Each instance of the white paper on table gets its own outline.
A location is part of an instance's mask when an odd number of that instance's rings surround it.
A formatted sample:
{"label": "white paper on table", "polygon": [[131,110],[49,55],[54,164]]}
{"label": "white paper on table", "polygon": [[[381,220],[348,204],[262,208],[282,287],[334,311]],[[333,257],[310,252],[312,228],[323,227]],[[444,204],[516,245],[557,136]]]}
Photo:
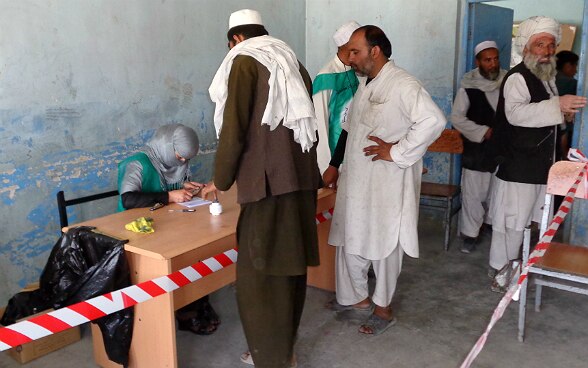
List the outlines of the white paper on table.
{"label": "white paper on table", "polygon": [[212,203],[211,201],[205,200],[201,198],[195,198],[191,200],[186,202],[180,203],[179,204],[185,207],[190,208],[196,207],[199,206],[208,205]]}

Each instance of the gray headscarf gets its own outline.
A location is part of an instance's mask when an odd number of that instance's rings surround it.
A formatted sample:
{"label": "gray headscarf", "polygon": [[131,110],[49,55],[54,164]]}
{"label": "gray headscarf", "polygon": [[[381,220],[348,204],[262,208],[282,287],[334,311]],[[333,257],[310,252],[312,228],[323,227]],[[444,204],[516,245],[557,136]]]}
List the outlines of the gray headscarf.
{"label": "gray headscarf", "polygon": [[[199,140],[197,134],[192,128],[179,124],[171,124],[160,127],[152,138],[146,145],[145,152],[157,171],[159,172],[162,183],[167,190],[181,188],[183,183],[189,176],[188,169],[189,165],[188,161],[197,155],[199,148]],[[176,152],[182,157],[187,161],[183,163],[176,158]]]}

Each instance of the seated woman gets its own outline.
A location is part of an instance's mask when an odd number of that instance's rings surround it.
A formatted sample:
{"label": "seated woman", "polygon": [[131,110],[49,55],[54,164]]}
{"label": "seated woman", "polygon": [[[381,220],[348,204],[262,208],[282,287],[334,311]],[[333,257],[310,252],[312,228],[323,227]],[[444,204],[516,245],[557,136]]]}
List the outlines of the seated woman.
{"label": "seated woman", "polygon": [[[159,128],[143,150],[118,163],[118,189],[120,194],[118,210],[123,211],[127,209],[153,206],[158,203],[166,204],[171,203],[180,203],[190,200],[204,185],[190,180],[189,160],[198,154],[199,144],[198,136],[194,130],[181,124],[169,124]],[[208,301],[208,295],[176,311],[176,316],[181,330],[187,330],[200,335],[212,334],[220,323],[220,319]]]}

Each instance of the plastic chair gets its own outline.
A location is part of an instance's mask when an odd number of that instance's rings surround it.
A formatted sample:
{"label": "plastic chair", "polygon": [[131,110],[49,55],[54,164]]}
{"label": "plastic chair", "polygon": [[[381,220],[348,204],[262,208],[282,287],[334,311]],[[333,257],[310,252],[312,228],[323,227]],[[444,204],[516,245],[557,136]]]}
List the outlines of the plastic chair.
{"label": "plastic chair", "polygon": [[[518,336],[519,341],[523,342],[525,331],[526,301],[528,281],[532,275],[536,286],[535,303],[535,312],[540,311],[543,286],[550,287],[581,294],[588,295],[588,247],[559,243],[551,243],[543,257],[529,269],[528,278],[521,284],[521,289],[519,309]],[[540,233],[543,236],[553,216],[553,195],[559,195],[565,196],[586,164],[568,161],[559,161],[552,166],[549,172]],[[530,229],[526,228],[524,233],[523,246],[523,264],[528,263],[530,248]],[[584,186],[581,182],[575,195],[577,199],[584,199]]]}

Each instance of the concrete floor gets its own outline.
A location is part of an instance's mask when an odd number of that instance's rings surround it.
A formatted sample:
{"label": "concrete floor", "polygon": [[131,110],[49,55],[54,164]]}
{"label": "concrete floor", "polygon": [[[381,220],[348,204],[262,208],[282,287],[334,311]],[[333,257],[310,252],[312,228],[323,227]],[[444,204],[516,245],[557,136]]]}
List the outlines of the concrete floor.
{"label": "concrete floor", "polygon": [[[501,295],[490,292],[486,272],[490,239],[484,239],[476,252],[467,256],[458,252],[459,240],[454,238],[449,252],[442,251],[442,225],[427,214],[422,214],[420,225],[421,259],[412,259],[406,256],[393,305],[399,322],[379,337],[370,337],[359,334],[356,325],[335,320],[333,313],[322,307],[334,294],[309,288],[296,351],[300,368],[391,367],[458,367],[486,326]],[[535,313],[529,305],[527,324],[527,337],[524,343],[517,342],[517,303],[513,302],[491,333],[487,344],[472,367],[588,367],[588,299],[584,296],[547,288],[544,292],[543,312]],[[238,358],[247,347],[239,321],[233,287],[227,287],[211,295],[211,301],[224,322],[214,335],[204,337],[181,331],[177,333],[179,367],[228,367],[247,368]],[[28,368],[94,367],[89,331],[85,328],[83,339],[79,342],[27,364]],[[0,368],[11,368],[21,366],[9,357],[0,355]],[[532,286],[529,296],[535,294]]]}

